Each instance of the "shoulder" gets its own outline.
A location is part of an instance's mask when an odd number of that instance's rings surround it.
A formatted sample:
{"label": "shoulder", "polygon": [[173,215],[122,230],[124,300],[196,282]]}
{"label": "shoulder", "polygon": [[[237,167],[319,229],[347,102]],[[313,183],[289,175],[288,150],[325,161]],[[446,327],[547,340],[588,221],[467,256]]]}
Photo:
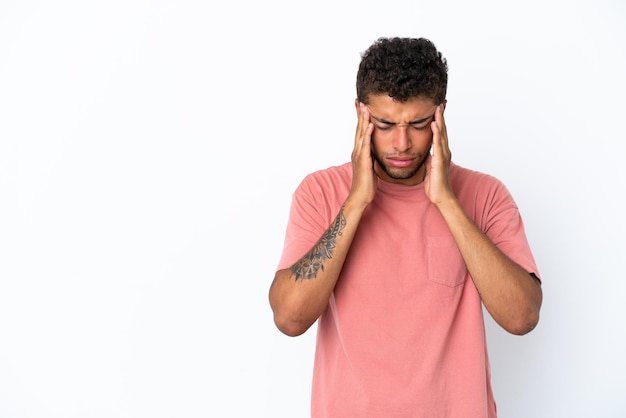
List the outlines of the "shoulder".
{"label": "shoulder", "polygon": [[352,168],[351,161],[343,164],[329,167],[312,172],[305,176],[297,189],[308,189],[331,190],[346,184],[351,184],[352,176]]}
{"label": "shoulder", "polygon": [[501,180],[490,174],[479,171],[466,168],[451,162],[450,173],[450,177],[454,188],[454,185],[465,187],[469,187],[473,186],[482,188],[501,187],[505,187]]}
{"label": "shoulder", "polygon": [[450,178],[453,189],[455,193],[461,200],[470,199],[478,201],[508,201],[513,205],[513,200],[509,191],[503,182],[493,175],[452,164],[450,170]]}
{"label": "shoulder", "polygon": [[339,208],[348,195],[350,190],[352,177],[352,168],[351,163],[346,163],[338,166],[334,166],[312,172],[305,176],[293,194],[293,204],[299,211],[318,214],[321,218],[320,225],[328,225],[336,215]]}

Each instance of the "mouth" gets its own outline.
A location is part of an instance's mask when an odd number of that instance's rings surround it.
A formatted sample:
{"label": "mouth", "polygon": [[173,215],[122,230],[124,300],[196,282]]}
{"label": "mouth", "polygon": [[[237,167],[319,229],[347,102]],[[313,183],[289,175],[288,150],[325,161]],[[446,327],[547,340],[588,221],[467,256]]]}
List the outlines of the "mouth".
{"label": "mouth", "polygon": [[415,160],[415,158],[405,157],[394,157],[392,158],[388,157],[387,160],[389,165],[391,166],[400,168],[405,167],[412,165]]}

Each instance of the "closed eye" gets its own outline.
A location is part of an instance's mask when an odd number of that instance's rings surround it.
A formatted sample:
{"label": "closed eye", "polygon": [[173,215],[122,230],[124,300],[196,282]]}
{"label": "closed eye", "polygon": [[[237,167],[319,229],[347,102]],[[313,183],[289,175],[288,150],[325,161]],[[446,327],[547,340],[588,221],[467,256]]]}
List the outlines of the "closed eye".
{"label": "closed eye", "polygon": [[[380,130],[381,131],[388,131],[397,126],[395,125],[380,125],[376,124],[376,129]],[[420,131],[425,130],[429,125],[427,124],[425,125],[409,125],[413,130]]]}
{"label": "closed eye", "polygon": [[422,131],[426,129],[434,118],[434,114],[429,117],[414,121],[405,125],[399,125],[395,123],[370,115],[371,118],[377,130],[384,131],[388,131],[396,127],[404,126],[408,126],[412,129],[418,131]]}

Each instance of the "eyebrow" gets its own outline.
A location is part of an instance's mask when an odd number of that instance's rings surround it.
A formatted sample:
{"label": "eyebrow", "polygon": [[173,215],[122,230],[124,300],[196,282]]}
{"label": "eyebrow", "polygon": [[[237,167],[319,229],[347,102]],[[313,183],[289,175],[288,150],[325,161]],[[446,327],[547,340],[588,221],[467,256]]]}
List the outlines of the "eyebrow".
{"label": "eyebrow", "polygon": [[[376,121],[383,124],[393,125],[397,125],[397,123],[386,120],[375,116],[370,113],[370,117]],[[434,117],[434,112],[433,114],[427,117],[407,123],[407,125],[411,125],[420,124],[427,121],[428,120],[433,117]]]}

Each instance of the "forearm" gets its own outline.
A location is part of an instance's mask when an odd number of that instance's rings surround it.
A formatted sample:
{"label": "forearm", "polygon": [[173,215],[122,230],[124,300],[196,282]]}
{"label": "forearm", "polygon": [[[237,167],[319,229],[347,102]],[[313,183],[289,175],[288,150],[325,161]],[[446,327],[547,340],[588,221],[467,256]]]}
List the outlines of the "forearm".
{"label": "forearm", "polygon": [[277,272],[270,289],[269,298],[276,326],[285,334],[293,336],[302,334],[313,324],[326,308],[330,297],[338,279],[346,257],[366,205],[354,204],[348,199],[343,205],[334,221],[313,248],[291,267]]}
{"label": "forearm", "polygon": [[439,206],[439,210],[446,222],[460,251],[475,285],[486,308],[496,322],[509,332],[520,335],[531,331],[536,325],[539,319],[539,313],[542,301],[542,293],[541,288],[537,281],[524,269],[499,250],[495,244],[486,236],[466,214],[456,199],[451,199]]}

